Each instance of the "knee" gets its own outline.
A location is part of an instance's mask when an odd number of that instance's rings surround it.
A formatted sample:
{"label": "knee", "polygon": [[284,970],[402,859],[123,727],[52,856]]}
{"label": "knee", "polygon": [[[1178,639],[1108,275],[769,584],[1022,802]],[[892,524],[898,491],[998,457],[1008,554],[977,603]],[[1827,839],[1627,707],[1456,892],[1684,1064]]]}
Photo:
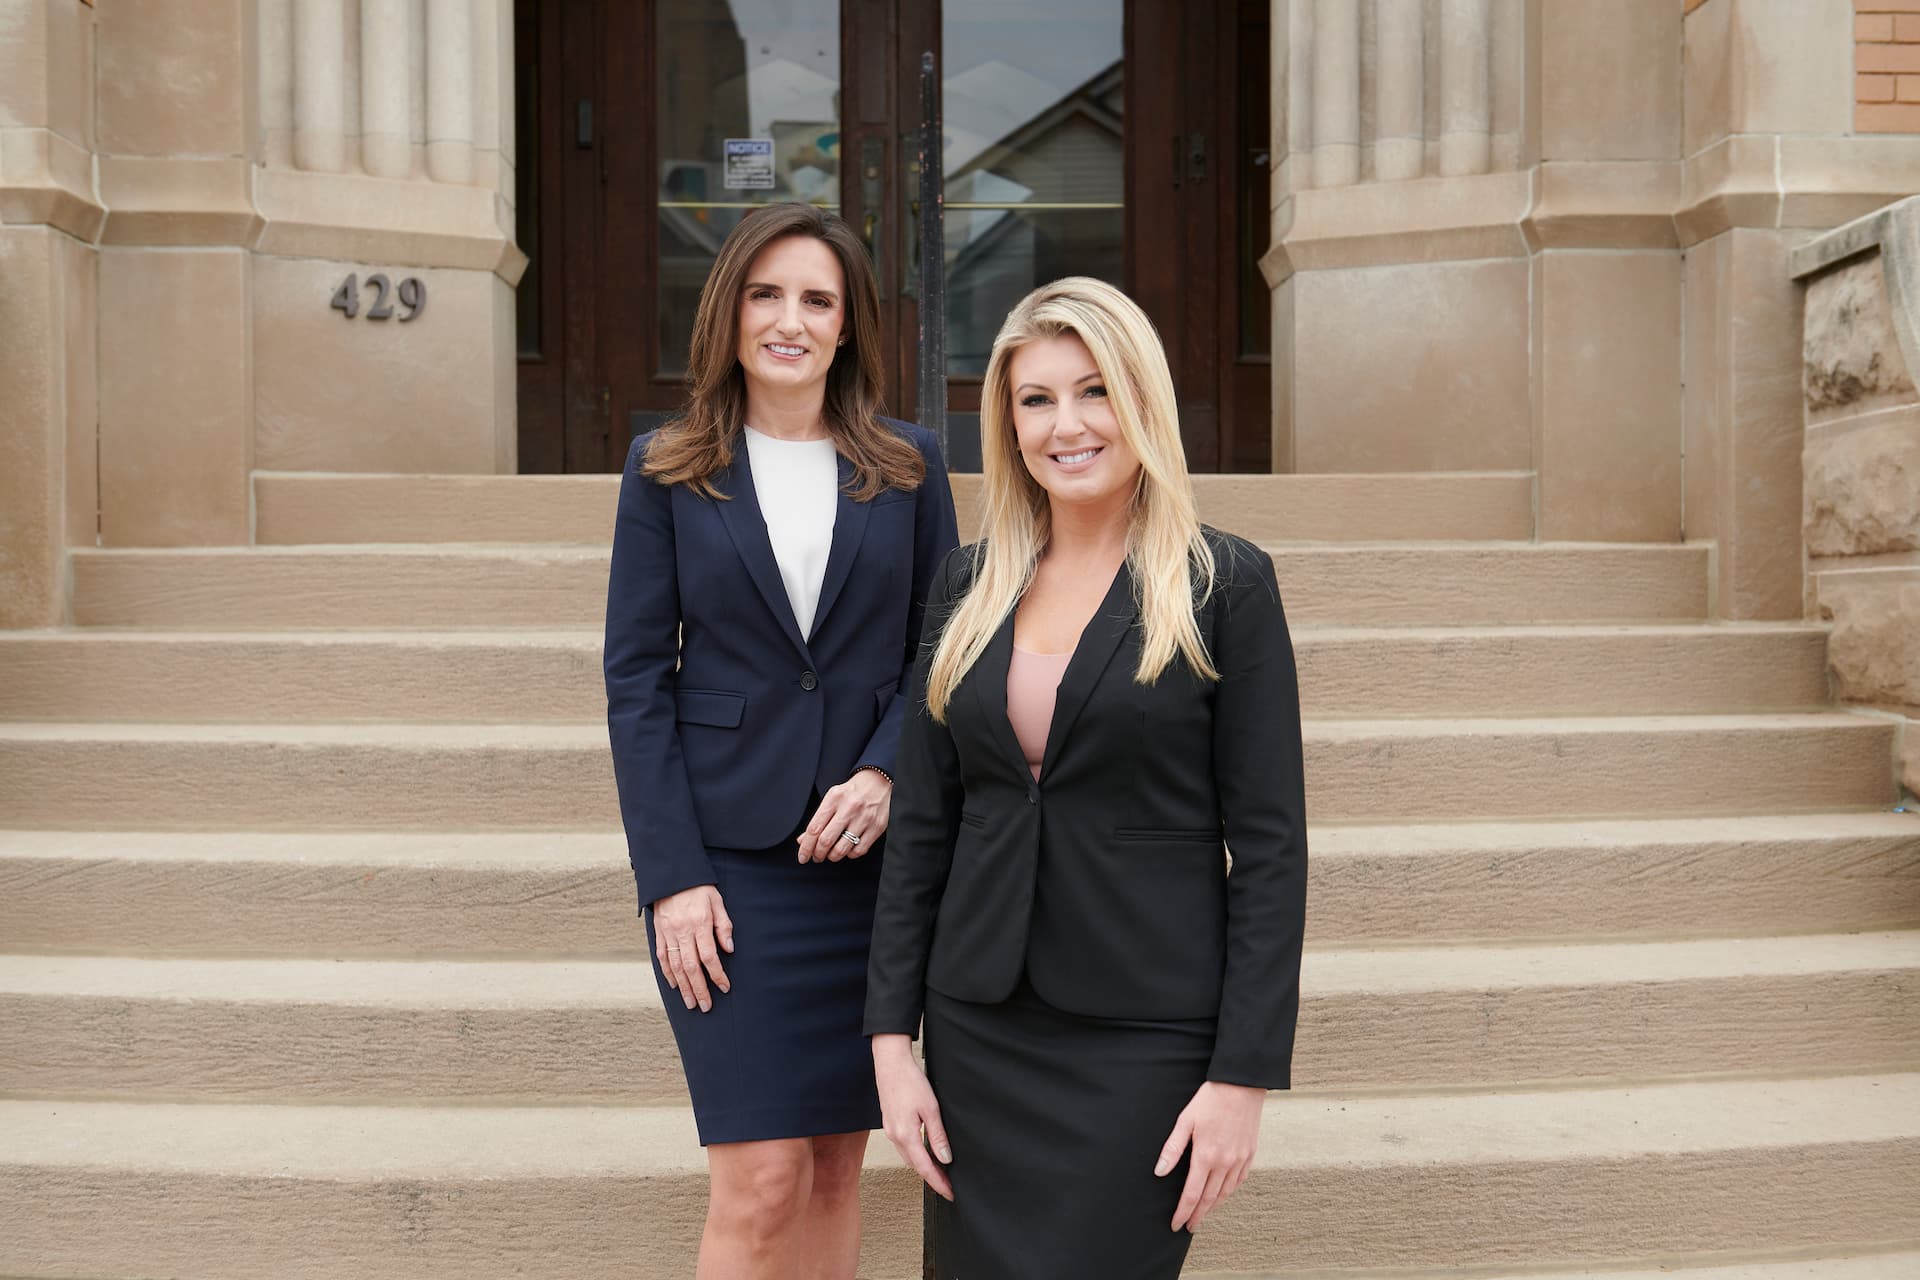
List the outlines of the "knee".
{"label": "knee", "polygon": [[843,1139],[816,1143],[812,1179],[812,1200],[816,1209],[836,1210],[858,1200],[865,1144],[862,1134],[862,1141],[854,1142]]}
{"label": "knee", "polygon": [[782,1144],[773,1150],[737,1154],[714,1171],[710,1214],[730,1236],[745,1241],[770,1243],[778,1240],[802,1217],[812,1193],[811,1162],[804,1145],[790,1151]]}

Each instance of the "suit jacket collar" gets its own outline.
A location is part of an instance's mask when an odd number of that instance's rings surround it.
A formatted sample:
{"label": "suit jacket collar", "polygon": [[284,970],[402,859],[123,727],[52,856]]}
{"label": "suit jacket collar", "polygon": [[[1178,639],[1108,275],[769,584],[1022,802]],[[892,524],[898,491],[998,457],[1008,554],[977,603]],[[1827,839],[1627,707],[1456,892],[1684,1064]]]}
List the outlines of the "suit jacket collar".
{"label": "suit jacket collar", "polygon": [[[801,634],[771,544],[770,537],[758,499],[747,450],[743,440],[736,442],[733,464],[713,476],[714,488],[731,499],[717,503],[725,525],[759,593],[799,652],[811,661],[807,638]],[[838,459],[838,493],[831,545],[813,622],[815,634],[848,581],[867,523],[871,505],[854,500],[847,491],[853,476],[852,464],[842,455]]]}
{"label": "suit jacket collar", "polygon": [[[1130,565],[1122,562],[1104,598],[1082,632],[1057,689],[1039,780],[1045,781],[1071,733],[1073,727],[1120,646],[1139,618]],[[1007,713],[1007,672],[1013,649],[1014,622],[1019,601],[1015,601],[967,679],[980,699],[988,730],[1024,780],[1034,779]]]}

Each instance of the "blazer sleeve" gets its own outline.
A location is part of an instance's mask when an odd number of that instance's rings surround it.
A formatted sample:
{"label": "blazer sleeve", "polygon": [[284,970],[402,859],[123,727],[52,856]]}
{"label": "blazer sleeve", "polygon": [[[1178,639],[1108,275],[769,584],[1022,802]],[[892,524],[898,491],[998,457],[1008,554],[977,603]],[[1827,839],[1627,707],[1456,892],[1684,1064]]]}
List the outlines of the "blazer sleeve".
{"label": "blazer sleeve", "polygon": [[1209,1080],[1272,1089],[1288,1089],[1298,1010],[1308,862],[1302,741],[1295,661],[1271,558],[1252,544],[1231,538],[1221,558],[1226,579],[1212,655],[1222,680],[1216,696],[1213,750],[1215,778],[1232,865],[1228,880],[1226,967]]}
{"label": "blazer sleeve", "polygon": [[924,1001],[925,979],[937,911],[946,886],[958,828],[962,791],[958,755],[948,726],[932,719],[925,696],[930,662],[954,600],[951,572],[965,553],[958,551],[949,556],[927,602],[928,632],[911,675],[871,943],[863,1034],[918,1034]]}
{"label": "blazer sleeve", "polygon": [[678,659],[680,618],[671,491],[639,471],[650,435],[638,438],[629,453],[620,491],[610,570],[604,650],[609,736],[622,816],[641,911],[664,896],[716,880],[702,841],[676,726],[674,687]]}
{"label": "blazer sleeve", "polygon": [[924,628],[927,597],[947,557],[958,546],[957,523],[949,479],[934,434],[916,427],[912,433],[926,463],[926,476],[916,494],[912,581],[904,651],[901,660],[901,688],[894,694],[854,767],[854,771],[873,765],[897,780],[897,754],[908,701],[906,688]]}

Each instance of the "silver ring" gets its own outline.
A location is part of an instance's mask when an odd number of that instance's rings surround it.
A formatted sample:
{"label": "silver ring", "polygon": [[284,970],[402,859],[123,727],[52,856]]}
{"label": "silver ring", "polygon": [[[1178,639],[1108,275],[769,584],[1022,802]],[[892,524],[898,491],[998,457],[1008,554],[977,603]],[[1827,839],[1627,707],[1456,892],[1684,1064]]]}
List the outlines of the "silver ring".
{"label": "silver ring", "polygon": [[850,842],[857,847],[861,842],[861,838],[849,830],[842,833],[842,838]]}

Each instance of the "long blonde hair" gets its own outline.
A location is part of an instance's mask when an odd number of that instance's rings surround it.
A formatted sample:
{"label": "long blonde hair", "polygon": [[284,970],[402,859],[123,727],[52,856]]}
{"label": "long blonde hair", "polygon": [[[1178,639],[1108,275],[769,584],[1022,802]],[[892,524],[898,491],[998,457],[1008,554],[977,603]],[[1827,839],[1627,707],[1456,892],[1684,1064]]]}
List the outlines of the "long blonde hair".
{"label": "long blonde hair", "polygon": [[1130,509],[1126,562],[1132,573],[1143,633],[1135,681],[1151,685],[1178,655],[1203,679],[1220,678],[1200,635],[1194,608],[1213,588],[1216,570],[1213,552],[1201,531],[1179,431],[1176,398],[1164,350],[1146,314],[1119,289],[1089,277],[1066,277],[1033,291],[1012,310],[995,340],[982,389],[981,422],[985,541],[976,548],[972,586],[946,623],[930,667],[927,692],[930,713],[943,722],[948,700],[1028,586],[1051,537],[1051,511],[1046,490],[1031,476],[1019,451],[1012,419],[1010,364],[1015,351],[1030,343],[1073,333],[1087,346],[1106,386],[1107,397],[1123,438],[1141,461],[1141,471]]}

